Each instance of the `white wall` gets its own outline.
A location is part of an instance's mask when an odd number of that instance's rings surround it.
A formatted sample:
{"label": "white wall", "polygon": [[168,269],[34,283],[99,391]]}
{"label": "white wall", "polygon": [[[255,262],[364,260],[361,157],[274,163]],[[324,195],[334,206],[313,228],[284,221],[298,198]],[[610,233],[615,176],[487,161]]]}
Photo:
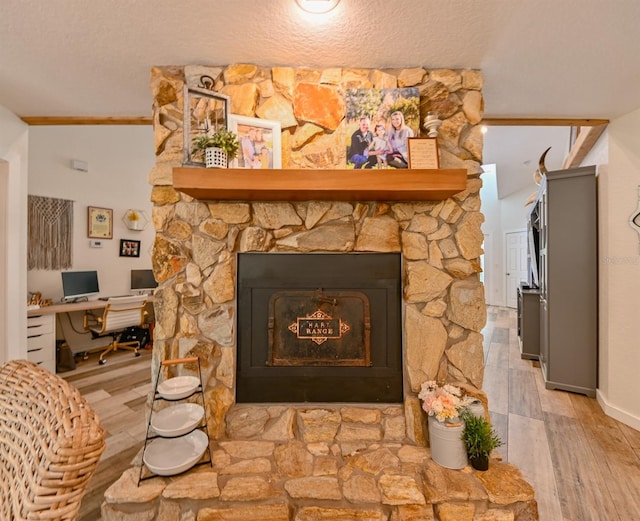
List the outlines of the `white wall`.
{"label": "white wall", "polygon": [[28,144],[28,127],[12,113],[0,105],[0,276],[0,363],[17,358],[26,358],[26,243],[27,230],[26,219]]}
{"label": "white wall", "polygon": [[497,198],[496,165],[483,165],[484,173],[482,174],[483,186],[480,193],[482,204],[482,211],[485,217],[485,221],[481,227],[485,236],[485,292],[487,304],[501,306],[506,306],[505,243],[505,234],[509,232],[526,230],[526,221],[529,207],[524,206],[531,193],[537,192],[538,187],[532,180],[530,187],[525,188],[502,199]]}
{"label": "white wall", "polygon": [[640,184],[640,109],[612,121],[608,128],[609,163],[599,169],[599,285],[600,292],[599,305],[599,380],[598,399],[607,414],[640,430],[640,323],[640,245],[638,235],[629,225],[628,219],[638,206],[638,188]]}
{"label": "white wall", "polygon": [[[148,182],[148,175],[155,162],[153,128],[149,126],[35,126],[29,128],[29,173],[28,194],[74,200],[73,262],[72,269],[98,269],[101,295],[128,294],[130,269],[151,268],[150,253],[155,236],[151,218],[150,186]],[[103,248],[90,248],[87,233],[87,206],[113,208],[113,240],[102,240]],[[44,297],[59,301],[62,296],[60,271],[32,270],[28,272],[27,286],[30,292],[40,291]],[[129,231],[121,219],[129,208],[144,210],[149,222],[144,231]],[[139,258],[119,257],[120,239],[141,240],[141,253]],[[88,173],[71,169],[72,158],[88,162]]]}

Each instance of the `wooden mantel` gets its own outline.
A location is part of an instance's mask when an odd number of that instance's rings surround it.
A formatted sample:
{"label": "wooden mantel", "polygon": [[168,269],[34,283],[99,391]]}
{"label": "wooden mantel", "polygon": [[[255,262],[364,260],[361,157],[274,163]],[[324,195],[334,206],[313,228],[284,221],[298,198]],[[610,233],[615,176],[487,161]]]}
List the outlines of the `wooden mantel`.
{"label": "wooden mantel", "polygon": [[174,188],[197,199],[206,200],[287,201],[327,200],[344,201],[414,201],[446,199],[464,190],[467,185],[467,173],[465,169],[410,169],[406,170],[384,169],[331,169],[323,170],[301,169],[276,169],[262,170],[240,169],[212,169],[193,167],[175,167],[173,171]]}

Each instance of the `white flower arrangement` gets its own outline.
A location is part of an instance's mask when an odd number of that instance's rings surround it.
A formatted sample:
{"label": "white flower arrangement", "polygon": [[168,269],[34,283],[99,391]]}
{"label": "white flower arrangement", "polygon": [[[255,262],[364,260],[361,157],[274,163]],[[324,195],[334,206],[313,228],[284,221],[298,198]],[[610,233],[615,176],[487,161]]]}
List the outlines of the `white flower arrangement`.
{"label": "white flower arrangement", "polygon": [[461,389],[451,384],[439,384],[432,380],[423,383],[418,397],[423,401],[422,409],[430,416],[434,416],[439,422],[445,422],[453,420],[459,416],[463,409],[473,401],[472,397],[463,396]]}

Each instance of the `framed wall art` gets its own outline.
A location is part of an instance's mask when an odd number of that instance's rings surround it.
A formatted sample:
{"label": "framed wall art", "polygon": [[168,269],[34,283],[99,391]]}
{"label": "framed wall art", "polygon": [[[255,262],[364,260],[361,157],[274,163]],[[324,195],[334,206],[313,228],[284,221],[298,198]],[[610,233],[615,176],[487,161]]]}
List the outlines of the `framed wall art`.
{"label": "framed wall art", "polygon": [[138,240],[120,239],[120,257],[140,257],[140,246],[141,242]]}
{"label": "framed wall art", "polygon": [[113,211],[112,209],[89,206],[88,209],[88,237],[92,238],[113,239]]}
{"label": "framed wall art", "polygon": [[[205,135],[211,136],[222,128],[228,128],[230,109],[230,98],[223,94],[215,92],[206,88],[184,86],[183,140],[183,165],[203,166],[205,162],[204,151],[193,151],[193,138]],[[210,86],[209,82],[204,84]]]}
{"label": "framed wall art", "polygon": [[238,168],[247,168],[262,169],[281,168],[282,157],[281,152],[281,127],[280,122],[231,114],[229,120],[229,129],[237,134],[240,144],[240,149],[237,157],[231,166]]}
{"label": "framed wall art", "polygon": [[439,169],[439,158],[437,140],[436,138],[408,138],[408,145],[409,168],[424,169]]}
{"label": "framed wall art", "polygon": [[419,125],[419,89],[415,87],[393,88],[373,89],[346,88],[345,93],[345,133],[346,167],[357,169],[383,168],[388,167],[404,169],[408,167],[407,139],[418,135]]}

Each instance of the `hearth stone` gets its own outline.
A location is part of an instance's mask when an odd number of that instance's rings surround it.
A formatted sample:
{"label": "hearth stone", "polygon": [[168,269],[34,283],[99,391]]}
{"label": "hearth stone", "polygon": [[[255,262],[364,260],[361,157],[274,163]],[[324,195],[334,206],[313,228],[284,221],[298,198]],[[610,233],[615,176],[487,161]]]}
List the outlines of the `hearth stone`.
{"label": "hearth stone", "polygon": [[[134,466],[107,490],[102,510],[102,521],[119,521],[192,519],[215,521],[252,521],[256,519],[280,521],[361,520],[378,519],[383,521],[452,520],[453,512],[467,512],[465,519],[481,519],[485,521],[532,521],[538,518],[533,489],[524,480],[516,467],[494,458],[487,472],[476,472],[469,465],[461,470],[445,469],[431,460],[429,448],[412,444],[406,437],[395,439],[386,428],[390,420],[405,419],[400,405],[352,405],[330,407],[237,405],[227,421],[227,430],[235,434],[233,439],[212,441],[213,468],[206,464],[174,477],[157,477],[137,484],[141,454],[133,462]],[[297,427],[281,430],[278,438],[271,437],[270,422],[280,422],[284,417]],[[264,422],[254,411],[268,411],[271,420]],[[373,440],[370,433],[378,433]]]}

